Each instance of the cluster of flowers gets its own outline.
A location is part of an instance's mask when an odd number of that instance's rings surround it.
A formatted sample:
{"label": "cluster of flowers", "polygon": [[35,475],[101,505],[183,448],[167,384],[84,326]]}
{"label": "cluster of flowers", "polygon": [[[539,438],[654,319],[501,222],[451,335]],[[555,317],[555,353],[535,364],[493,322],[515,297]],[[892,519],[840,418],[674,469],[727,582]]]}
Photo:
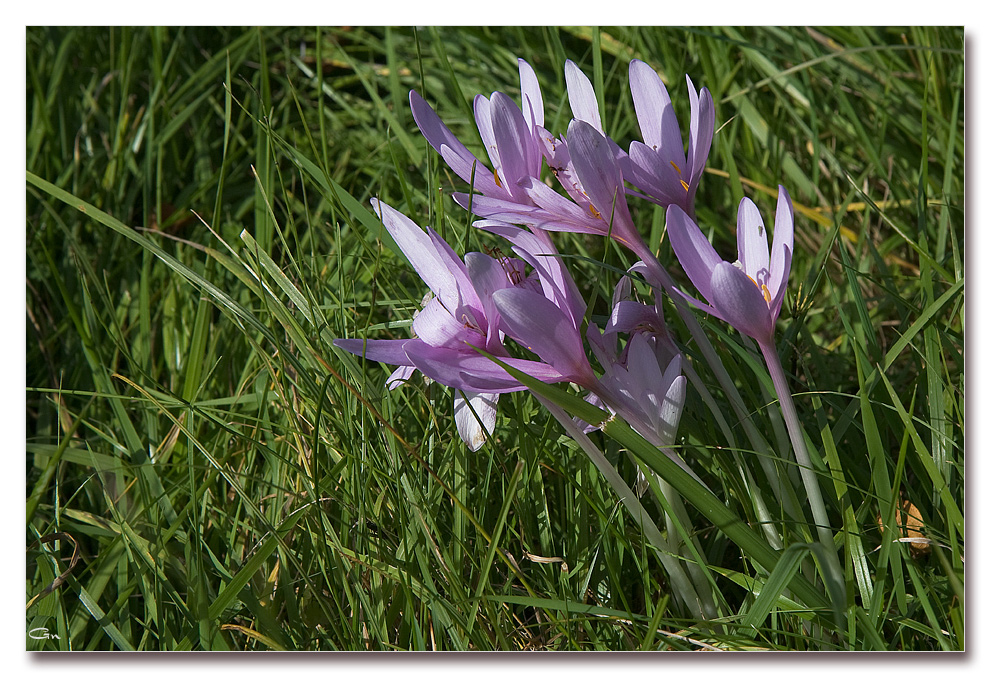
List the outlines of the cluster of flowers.
{"label": "cluster of flowers", "polygon": [[[471,193],[454,193],[454,200],[480,218],[474,226],[506,239],[514,256],[473,252],[461,259],[432,228],[423,229],[390,206],[373,199],[373,208],[430,291],[412,323],[414,337],[403,340],[339,339],[333,343],[343,350],[398,367],[387,380],[391,389],[408,380],[416,371],[455,390],[454,411],[458,432],[469,448],[476,451],[493,431],[499,394],[526,388],[484,353],[546,383],[571,382],[588,391],[588,400],[621,417],[648,440],[660,447],[672,444],[687,392],[679,352],[667,331],[661,308],[661,288],[729,323],[764,346],[772,345],[774,327],[784,299],[793,242],[793,211],[788,193],[780,187],[772,253],[759,210],[745,197],[738,210],[738,261],[724,262],[694,222],[694,200],[714,136],[714,106],[707,88],[698,92],[687,77],[691,114],[687,150],[666,88],[653,68],[638,59],[630,62],[630,87],[643,141],[632,141],[627,152],[604,133],[593,84],[571,60],[566,62],[565,77],[573,118],[565,135],[556,137],[544,128],[543,98],[533,68],[520,58],[521,106],[501,92],[474,98],[474,115],[491,164],[490,170],[459,141],[418,93],[410,92],[411,109],[418,128],[455,174],[471,186]],[[628,276],[616,286],[611,313],[603,328],[591,323],[581,336],[586,306],[547,231],[566,231],[612,237],[640,259],[632,268],[654,288],[654,304],[632,301]],[[666,208],[666,230],[678,261],[707,304],[680,291],[635,228],[626,198],[646,199]],[[512,358],[505,345],[510,340],[534,354],[535,359]],[[557,191],[540,178],[544,161],[564,192]],[[583,346],[585,337],[600,368],[596,373]]]}

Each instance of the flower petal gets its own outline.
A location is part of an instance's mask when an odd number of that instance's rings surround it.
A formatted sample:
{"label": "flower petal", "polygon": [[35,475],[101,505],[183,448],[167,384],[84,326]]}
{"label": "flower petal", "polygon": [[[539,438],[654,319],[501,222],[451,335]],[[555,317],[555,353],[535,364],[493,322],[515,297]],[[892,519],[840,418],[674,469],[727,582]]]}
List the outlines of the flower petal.
{"label": "flower petal", "polygon": [[568,130],[568,147],[576,174],[585,192],[591,200],[592,215],[603,220],[607,230],[610,223],[612,236],[627,245],[641,238],[632,223],[625,197],[625,191],[618,163],[605,137],[588,123],[573,119]]}
{"label": "flower petal", "polygon": [[770,264],[770,280],[769,284],[772,296],[771,311],[774,321],[778,317],[784,300],[790,269],[793,246],[794,228],[793,206],[789,194],[783,186],[778,186],[778,201],[774,225],[773,242]]}
{"label": "flower petal", "polygon": [[[498,261],[486,254],[474,252],[465,255],[466,267],[474,287],[477,291],[482,304],[487,322],[486,350],[491,351],[495,345],[501,345],[499,331],[499,315],[491,297],[494,292],[520,282],[524,279],[523,265],[521,261],[505,257]],[[515,280],[510,280],[509,275],[515,276]],[[516,266],[512,262],[516,262],[520,265]]]}
{"label": "flower petal", "polygon": [[528,126],[531,130],[544,125],[544,109],[542,95],[538,80],[532,67],[524,60],[520,58],[518,61],[520,76],[522,111]]}
{"label": "flower petal", "polygon": [[768,242],[768,238],[762,217],[756,205],[748,198],[743,197],[739,205],[737,220],[737,238],[738,258],[742,266],[743,271],[758,285],[767,285],[769,281],[770,262]]}
{"label": "flower petal", "polygon": [[771,342],[774,324],[770,314],[770,309],[763,295],[746,273],[729,263],[723,262],[715,267],[711,280],[711,302],[721,318],[743,333],[748,335],[760,342]]}
{"label": "flower petal", "polygon": [[[508,392],[524,390],[524,386],[507,373],[503,368],[487,357],[472,350],[468,352],[430,346],[421,341],[409,343],[406,352],[408,359],[426,376],[444,385],[473,392]],[[560,372],[541,362],[505,357],[499,357],[502,361],[544,382],[551,383],[565,380]]]}
{"label": "flower petal", "polygon": [[573,117],[591,124],[598,131],[604,135],[602,127],[598,103],[592,83],[574,62],[569,59],[565,63],[565,78],[569,101]]}
{"label": "flower petal", "polygon": [[527,349],[536,354],[545,362],[575,383],[585,385],[596,382],[585,354],[581,338],[576,327],[560,308],[540,294],[522,288],[511,288],[498,291],[493,296],[507,334]]}
{"label": "flower petal", "polygon": [[436,247],[428,234],[410,219],[385,203],[373,198],[371,204],[382,220],[382,222],[406,257],[410,264],[433,292],[452,308],[456,307],[459,296],[453,276],[447,266],[438,253]]}
{"label": "flower petal", "polygon": [[[438,235],[433,229],[428,227],[427,233],[435,249],[437,258],[450,274],[457,292],[456,306],[447,305],[448,310],[459,320],[465,320],[470,321],[484,330],[484,317],[482,305],[468,275],[464,262],[457,255],[445,240]],[[449,300],[440,298],[447,304]]]}
{"label": "flower petal", "polygon": [[439,298],[434,297],[416,316],[412,325],[413,330],[417,338],[432,346],[439,346],[457,349],[461,348],[465,343],[481,346],[485,345],[483,330],[487,330],[487,326],[484,328],[472,327],[466,317],[458,318],[454,316],[444,307]]}
{"label": "flower petal", "polygon": [[474,166],[474,184],[477,190],[486,193],[497,188],[491,171],[459,141],[440,119],[434,110],[414,89],[409,96],[411,110],[415,121],[421,132],[435,150],[440,153],[458,176],[467,182],[471,182],[471,171]]}
{"label": "flower petal", "polygon": [[415,367],[411,366],[400,366],[394,370],[386,381],[386,385],[390,391],[408,381],[416,371]]}
{"label": "flower petal", "polygon": [[630,171],[628,178],[632,184],[654,197],[664,206],[675,204],[686,210],[688,202],[688,194],[681,183],[681,175],[670,163],[663,160],[658,152],[638,141],[634,141],[630,144],[629,161],[626,165]]}
{"label": "flower petal", "polygon": [[[474,112],[477,127],[492,166],[496,173],[493,179],[496,184],[500,183],[503,193],[505,184],[496,177],[505,173],[501,171],[501,163],[492,124],[491,103],[484,95],[479,94],[474,97]],[[497,194],[499,190],[492,192],[482,191],[488,194]]]}
{"label": "flower petal", "polygon": [[634,58],[630,63],[629,70],[630,86],[636,114],[643,139],[647,146],[657,149],[661,147],[663,138],[661,130],[661,121],[664,109],[671,107],[671,101],[666,89],[655,70],[643,61]]}
{"label": "flower petal", "polygon": [[694,285],[708,301],[712,302],[710,283],[715,266],[723,262],[707,239],[701,232],[699,228],[683,209],[672,204],[667,210],[666,229],[672,246],[680,264]]}
{"label": "flower petal", "polygon": [[458,434],[472,452],[477,451],[484,443],[494,430],[499,395],[495,393],[476,393],[469,391],[455,390],[454,403],[454,416]]}
{"label": "flower petal", "polygon": [[714,133],[714,107],[711,95],[707,87],[702,89],[699,97],[690,78],[686,75],[688,84],[691,107],[690,134],[688,144],[687,164],[690,177],[688,181],[694,191],[703,172],[710,151]]}
{"label": "flower petal", "polygon": [[545,297],[564,312],[575,326],[579,325],[586,310],[586,304],[569,273],[562,263],[558,253],[547,233],[540,230],[531,232],[506,224],[493,221],[480,221],[473,224],[478,228],[498,235],[509,241],[513,246],[513,251],[536,271]]}
{"label": "flower petal", "polygon": [[[674,444],[678,425],[685,403],[687,387],[687,378],[682,375],[677,375],[667,389],[662,402],[656,424],[656,430],[664,446]],[[668,372],[679,374],[680,368],[678,363],[676,372],[668,365]]]}
{"label": "flower petal", "polygon": [[412,363],[405,354],[404,347],[415,339],[333,339],[333,345],[347,352],[364,357],[370,360],[395,365],[412,366]]}
{"label": "flower petal", "polygon": [[490,107],[494,139],[497,146],[501,169],[502,185],[516,200],[524,196],[516,184],[524,177],[539,174],[542,153],[534,146],[534,139],[528,128],[521,112],[515,102],[501,92],[496,92],[492,95]]}

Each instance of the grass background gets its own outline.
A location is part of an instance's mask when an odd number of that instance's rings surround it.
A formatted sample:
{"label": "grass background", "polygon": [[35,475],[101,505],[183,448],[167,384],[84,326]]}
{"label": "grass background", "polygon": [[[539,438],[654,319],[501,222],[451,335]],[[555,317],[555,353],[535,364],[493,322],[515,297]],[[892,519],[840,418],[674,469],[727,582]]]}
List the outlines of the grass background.
{"label": "grass background", "polygon": [[[31,28],[27,29],[26,416],[27,626],[49,628],[59,640],[28,641],[28,649],[698,649],[963,649],[964,123],[961,28],[337,28]],[[601,99],[605,128],[623,146],[638,135],[627,84],[628,59],[643,58],[661,71],[682,121],[688,119],[683,73],[713,92],[717,132],[698,200],[698,220],[723,255],[733,251],[736,204],[746,194],[769,216],[777,183],[785,184],[798,206],[794,263],[778,338],[809,440],[829,461],[825,490],[843,559],[849,625],[839,632],[819,616],[780,604],[755,618],[751,581],[766,579],[745,553],[694,512],[691,519],[730,615],[717,627],[687,618],[673,601],[657,559],[606,483],[552,419],[526,393],[503,397],[494,441],[468,454],[454,431],[450,391],[418,381],[387,394],[382,385],[389,370],[334,351],[334,336],[403,337],[425,288],[381,234],[367,202],[374,195],[442,233],[460,253],[493,245],[446,195],[461,188],[418,134],[408,109],[408,89],[418,89],[462,139],[481,154],[469,107],[475,93],[518,92],[517,56],[532,63],[543,87],[549,130],[561,132],[569,119],[562,65],[570,57],[592,78]],[[681,454],[743,521],[757,521],[738,466],[759,467],[752,449],[723,440],[693,391],[679,431]],[[770,443],[784,439],[765,371],[737,335],[704,322]],[[595,238],[559,237],[559,249],[579,256],[572,269],[597,314],[604,314],[616,279],[599,265],[626,266],[623,253]],[[908,501],[934,546],[922,554],[877,522]],[[685,280],[663,239],[663,211],[637,204],[636,221],[676,278]],[[631,481],[636,469],[617,445],[602,438],[607,455]],[[803,524],[786,530],[799,543]]]}

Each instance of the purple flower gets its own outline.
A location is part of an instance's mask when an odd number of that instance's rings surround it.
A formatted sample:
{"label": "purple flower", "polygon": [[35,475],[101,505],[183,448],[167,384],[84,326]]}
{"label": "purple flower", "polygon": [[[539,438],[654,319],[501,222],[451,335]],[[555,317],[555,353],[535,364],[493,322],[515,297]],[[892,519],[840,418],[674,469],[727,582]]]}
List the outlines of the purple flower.
{"label": "purple flower", "polygon": [[[576,119],[570,123],[567,138],[558,141],[566,150],[568,161],[566,187],[571,199],[555,191],[537,178],[530,176],[520,181],[519,185],[529,199],[527,203],[515,203],[495,198],[473,197],[472,208],[475,214],[490,219],[526,225],[541,230],[572,232],[610,236],[626,246],[634,247],[641,238],[633,223],[626,200],[622,172],[612,147],[614,143],[588,122]],[[459,203],[466,207],[465,196],[455,196]]]}
{"label": "purple flower", "polygon": [[[431,379],[461,391],[455,394],[455,418],[460,436],[475,451],[486,439],[477,421],[490,433],[494,425],[494,413],[499,393],[525,389],[522,385],[495,363],[476,351],[482,349],[514,367],[545,382],[558,382],[569,378],[547,363],[510,357],[504,346],[503,315],[505,311],[496,301],[498,291],[512,289],[533,294],[561,312],[560,308],[530,289],[539,289],[542,281],[525,277],[523,261],[502,257],[497,260],[485,254],[469,253],[463,262],[432,229],[422,230],[403,214],[374,199],[372,204],[390,233],[413,267],[430,289],[422,310],[415,315],[412,326],[415,338],[391,340],[336,339],[334,345],[344,350],[373,360],[399,366],[388,379],[389,388],[397,387],[418,370]],[[508,306],[510,326],[518,323],[518,309]]]}
{"label": "purple flower", "polygon": [[671,244],[682,267],[708,304],[702,303],[688,296],[688,300],[707,312],[727,322],[764,345],[772,345],[775,324],[781,310],[790,269],[793,244],[793,209],[789,193],[780,185],[774,228],[773,249],[769,249],[766,229],[756,205],[748,198],[743,198],[739,206],[737,224],[738,259],[734,264],[723,261],[697,226],[678,205],[668,207],[666,224]]}
{"label": "purple flower", "polygon": [[714,132],[714,110],[711,95],[705,87],[699,95],[689,77],[687,79],[691,110],[690,131],[686,156],[680,129],[668,92],[657,74],[648,64],[639,60],[632,60],[629,67],[631,92],[644,143],[635,141],[629,146],[628,161],[624,161],[625,178],[650,198],[662,205],[676,205],[693,217],[695,195],[710,150]]}
{"label": "purple flower", "polygon": [[[588,400],[597,406],[605,406],[628,422],[646,439],[659,447],[672,445],[686,395],[686,378],[680,374],[681,355],[671,339],[664,321],[660,304],[649,305],[630,300],[630,279],[624,276],[617,285],[612,299],[613,309],[603,331],[594,324],[589,325],[587,335],[591,348],[604,371],[598,386]],[[622,350],[618,350],[618,336],[621,332],[629,337]],[[641,268],[643,264],[636,264],[631,270]]]}
{"label": "purple flower", "polygon": [[549,135],[542,127],[544,120],[543,100],[537,79],[531,65],[519,58],[522,109],[502,92],[494,92],[490,99],[478,94],[474,101],[475,119],[494,171],[490,170],[455,137],[421,96],[414,91],[410,91],[410,104],[415,122],[432,146],[459,177],[472,185],[473,190],[487,196],[512,203],[529,202],[517,182],[528,176],[539,176],[543,158],[544,138]]}

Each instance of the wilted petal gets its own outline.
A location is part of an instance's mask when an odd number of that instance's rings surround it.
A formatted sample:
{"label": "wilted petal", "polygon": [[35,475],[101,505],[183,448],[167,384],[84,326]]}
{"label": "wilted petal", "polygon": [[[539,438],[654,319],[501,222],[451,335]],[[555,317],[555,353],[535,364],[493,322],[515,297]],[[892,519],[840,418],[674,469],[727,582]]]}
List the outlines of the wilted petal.
{"label": "wilted petal", "polygon": [[497,404],[499,395],[495,393],[475,393],[468,391],[455,390],[454,405],[454,416],[458,434],[472,452],[477,451],[491,434],[495,427]]}

